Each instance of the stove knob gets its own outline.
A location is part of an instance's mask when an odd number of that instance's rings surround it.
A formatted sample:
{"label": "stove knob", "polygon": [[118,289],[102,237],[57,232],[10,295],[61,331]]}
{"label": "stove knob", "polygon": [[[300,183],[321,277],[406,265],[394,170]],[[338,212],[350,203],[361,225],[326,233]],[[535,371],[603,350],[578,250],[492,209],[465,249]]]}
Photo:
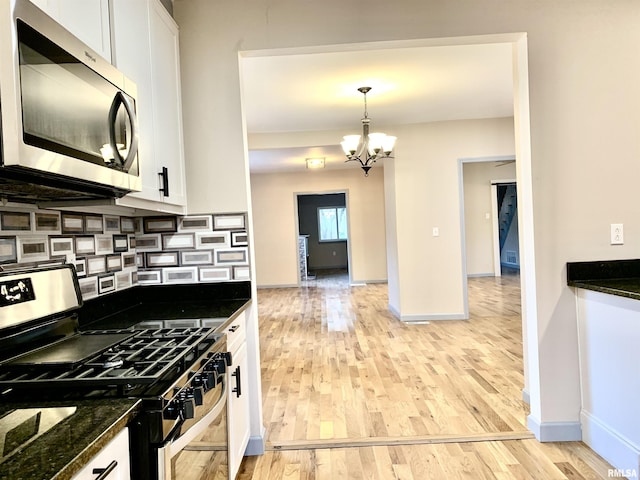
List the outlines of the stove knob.
{"label": "stove knob", "polygon": [[203,405],[204,397],[204,389],[203,385],[198,387],[194,387],[193,390],[193,399],[195,403],[196,406]]}
{"label": "stove knob", "polygon": [[204,380],[202,374],[198,373],[195,373],[191,379],[191,386],[196,387],[202,387],[204,384]]}
{"label": "stove knob", "polygon": [[184,419],[190,419],[194,418],[195,414],[195,403],[193,398],[186,398],[181,401],[181,409]]}
{"label": "stove knob", "polygon": [[232,361],[232,356],[231,352],[227,351],[228,352],[224,352],[220,353],[220,355],[224,360],[226,364],[226,366],[231,366],[233,362]]}
{"label": "stove knob", "polygon": [[178,401],[174,400],[167,405],[163,412],[163,418],[166,419],[173,420],[177,419],[180,415],[180,405]]}
{"label": "stove knob", "polygon": [[204,390],[207,391],[212,389],[216,387],[217,383],[216,380],[216,375],[214,371],[205,371],[204,373],[203,371],[203,376]]}

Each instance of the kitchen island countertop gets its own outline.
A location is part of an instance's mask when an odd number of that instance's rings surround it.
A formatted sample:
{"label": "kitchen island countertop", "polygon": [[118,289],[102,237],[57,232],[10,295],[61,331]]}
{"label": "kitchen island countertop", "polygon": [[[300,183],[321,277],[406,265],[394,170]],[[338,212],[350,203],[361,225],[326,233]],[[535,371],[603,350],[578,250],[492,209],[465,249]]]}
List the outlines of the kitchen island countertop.
{"label": "kitchen island countertop", "polygon": [[595,261],[585,262],[567,262],[567,284],[572,287],[585,289],[633,299],[640,300],[640,259],[630,259],[626,260]]}

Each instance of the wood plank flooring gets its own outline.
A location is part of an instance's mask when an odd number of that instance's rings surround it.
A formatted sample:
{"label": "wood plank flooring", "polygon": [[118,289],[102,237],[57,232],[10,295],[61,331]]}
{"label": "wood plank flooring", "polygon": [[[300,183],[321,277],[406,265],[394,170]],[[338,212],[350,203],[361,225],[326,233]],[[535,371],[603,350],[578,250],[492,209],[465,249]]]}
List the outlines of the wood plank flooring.
{"label": "wood plank flooring", "polygon": [[395,319],[388,310],[387,286],[383,284],[350,287],[344,275],[321,276],[301,288],[265,289],[258,291],[264,416],[267,433],[267,454],[244,459],[238,479],[447,479],[451,478],[540,479],[606,478],[610,466],[581,443],[539,444],[526,429],[527,405],[521,401],[523,383],[519,277],[515,276],[469,278],[469,302],[471,318],[467,321],[434,321],[423,324],[406,324]]}

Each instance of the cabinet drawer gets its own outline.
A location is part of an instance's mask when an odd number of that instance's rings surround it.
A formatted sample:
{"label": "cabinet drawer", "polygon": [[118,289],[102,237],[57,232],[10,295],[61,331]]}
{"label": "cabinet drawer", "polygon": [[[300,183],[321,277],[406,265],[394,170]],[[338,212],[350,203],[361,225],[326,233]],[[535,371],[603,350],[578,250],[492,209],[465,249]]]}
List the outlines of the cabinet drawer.
{"label": "cabinet drawer", "polygon": [[76,475],[72,477],[72,480],[94,480],[99,475],[92,470],[96,469],[105,469],[115,462],[115,467],[106,478],[109,480],[130,480],[129,449],[129,440],[128,429],[126,428],[120,432],[94,457]]}
{"label": "cabinet drawer", "polygon": [[246,339],[246,321],[245,312],[241,312],[231,324],[227,328],[224,332],[227,334],[227,349],[233,354],[237,351],[239,347]]}

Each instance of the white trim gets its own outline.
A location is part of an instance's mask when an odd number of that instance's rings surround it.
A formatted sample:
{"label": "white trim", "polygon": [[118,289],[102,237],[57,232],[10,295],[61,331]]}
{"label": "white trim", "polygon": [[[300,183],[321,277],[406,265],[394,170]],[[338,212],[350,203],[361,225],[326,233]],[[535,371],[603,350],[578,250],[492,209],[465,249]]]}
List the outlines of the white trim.
{"label": "white trim", "polygon": [[470,318],[463,313],[457,314],[418,314],[404,315],[400,317],[400,320],[407,323],[427,321],[437,321],[460,320],[467,320]]}
{"label": "white trim", "polygon": [[619,469],[640,471],[640,446],[636,445],[628,439],[606,425],[586,411],[582,410],[580,415],[583,435],[583,440],[589,447],[606,460],[615,468]]}
{"label": "white trim", "polygon": [[300,55],[318,53],[327,53],[390,49],[420,47],[430,47],[464,45],[503,43],[517,43],[525,34],[521,32],[506,33],[445,37],[402,40],[389,40],[354,43],[323,45],[315,45],[299,47],[287,47],[253,50],[245,50],[238,52],[239,58],[250,58],[270,56]]}
{"label": "white trim", "polygon": [[300,288],[302,287],[298,284],[277,284],[273,285],[257,285],[257,289],[262,289],[281,288]]}
{"label": "white trim", "polygon": [[469,278],[484,277],[491,277],[495,276],[494,273],[490,272],[485,272],[487,273],[483,273],[467,274],[468,279]]}
{"label": "white trim", "polygon": [[527,426],[529,430],[533,432],[537,440],[541,442],[582,441],[582,432],[580,422],[541,422],[531,415],[527,416]]}
{"label": "white trim", "polygon": [[526,403],[526,404],[530,404],[530,396],[529,391],[523,388],[522,391],[522,401]]}

